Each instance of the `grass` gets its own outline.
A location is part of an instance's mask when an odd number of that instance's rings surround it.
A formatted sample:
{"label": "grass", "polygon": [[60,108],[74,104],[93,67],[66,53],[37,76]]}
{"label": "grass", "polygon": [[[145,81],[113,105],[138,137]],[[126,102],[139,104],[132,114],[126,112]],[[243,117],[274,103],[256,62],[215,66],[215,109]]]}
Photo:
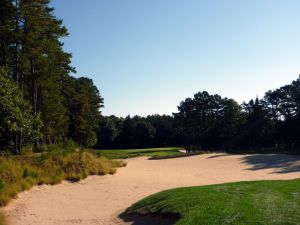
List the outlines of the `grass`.
{"label": "grass", "polygon": [[181,188],[164,191],[146,198],[133,205],[127,210],[127,214],[137,214],[144,215],[148,214],[171,215],[180,215],[180,218],[175,225],[198,225],[203,224],[210,225],[233,224],[246,225],[251,224],[272,225],[287,224],[292,225],[300,224],[300,179],[287,181],[265,181],[243,182],[197,187]]}
{"label": "grass", "polygon": [[100,157],[86,151],[75,151],[71,152],[57,151],[52,151],[44,153],[23,155],[19,156],[12,156],[0,157],[0,206],[5,206],[11,199],[16,197],[19,192],[30,189],[33,185],[49,184],[53,185],[59,183],[63,180],[77,181],[91,175],[97,175],[114,174],[117,167],[121,167],[127,165],[121,161],[115,161]]}
{"label": "grass", "polygon": [[137,149],[125,149],[105,150],[98,150],[96,151],[98,156],[105,157],[111,159],[123,159],[142,156],[147,156],[152,158],[156,158],[170,156],[175,156],[182,155],[184,154],[178,151],[183,148],[177,147],[166,147],[164,148],[157,148]]}
{"label": "grass", "polygon": [[0,225],[7,225],[7,224],[4,214],[3,215],[0,211]]}

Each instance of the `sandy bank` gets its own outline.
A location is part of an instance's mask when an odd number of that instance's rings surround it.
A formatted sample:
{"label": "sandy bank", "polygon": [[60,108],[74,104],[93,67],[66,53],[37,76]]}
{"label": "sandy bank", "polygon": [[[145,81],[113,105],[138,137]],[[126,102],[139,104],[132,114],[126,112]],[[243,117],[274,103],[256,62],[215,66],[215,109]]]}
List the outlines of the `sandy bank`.
{"label": "sandy bank", "polygon": [[215,154],[208,154],[197,156],[164,160],[148,160],[145,158],[140,158],[128,159],[128,164],[126,168],[118,169],[117,174],[105,176],[92,176],[77,183],[62,182],[64,183],[54,186],[40,186],[22,194],[4,209],[9,218],[11,225],[66,225],[70,224],[93,225],[107,225],[126,224],[116,217],[129,206],[133,203],[146,196],[166,189],[178,187],[221,183],[228,182],[257,180],[274,179],[287,179],[300,178],[300,156],[276,155],[271,154],[263,155],[237,155]]}

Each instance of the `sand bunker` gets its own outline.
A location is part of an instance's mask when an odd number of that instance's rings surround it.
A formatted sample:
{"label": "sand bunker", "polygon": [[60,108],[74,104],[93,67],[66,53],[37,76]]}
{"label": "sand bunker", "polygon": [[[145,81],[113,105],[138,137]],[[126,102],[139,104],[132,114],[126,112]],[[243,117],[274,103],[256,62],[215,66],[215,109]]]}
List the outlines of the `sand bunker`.
{"label": "sand bunker", "polygon": [[67,225],[71,224],[92,225],[102,225],[131,224],[133,223],[123,221],[117,217],[128,207],[135,202],[148,195],[167,189],[179,187],[222,183],[227,182],[274,179],[287,179],[300,178],[300,156],[278,155],[271,154],[263,155],[237,155],[215,154],[207,154],[197,156],[163,160],[148,160],[144,157],[140,158],[128,159],[128,167],[119,169],[117,174],[105,176],[92,176],[77,183],[62,182],[64,183],[54,186],[41,186],[35,187],[29,191],[20,194],[18,199],[10,203],[4,210],[8,216],[11,225]]}

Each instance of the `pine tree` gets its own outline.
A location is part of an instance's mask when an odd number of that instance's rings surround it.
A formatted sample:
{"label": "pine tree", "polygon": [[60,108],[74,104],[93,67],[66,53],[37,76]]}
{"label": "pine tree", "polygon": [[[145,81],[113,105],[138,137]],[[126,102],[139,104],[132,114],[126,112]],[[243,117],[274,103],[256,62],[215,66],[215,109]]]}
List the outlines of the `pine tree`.
{"label": "pine tree", "polygon": [[70,125],[70,136],[78,143],[83,146],[89,147],[94,146],[97,142],[97,137],[96,132],[99,126],[99,122],[101,117],[100,108],[103,107],[103,101],[97,88],[93,83],[91,79],[85,78],[80,78],[78,79],[74,79],[68,80],[68,91],[66,96],[70,111],[69,112],[71,122]]}
{"label": "pine tree", "polygon": [[0,66],[2,66],[8,68],[10,61],[11,55],[11,43],[14,41],[12,40],[14,25],[14,8],[12,2],[9,0],[1,0],[0,3],[0,49],[1,47],[0,56]]}

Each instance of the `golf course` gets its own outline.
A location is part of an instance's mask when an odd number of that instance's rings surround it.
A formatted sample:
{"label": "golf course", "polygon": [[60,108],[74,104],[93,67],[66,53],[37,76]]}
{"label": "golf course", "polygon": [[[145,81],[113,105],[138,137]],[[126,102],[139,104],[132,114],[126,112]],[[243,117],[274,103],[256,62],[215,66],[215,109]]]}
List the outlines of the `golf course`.
{"label": "golf course", "polygon": [[150,160],[145,156],[126,159],[127,167],[117,169],[117,174],[102,176],[91,176],[77,183],[65,182],[54,186],[42,185],[20,194],[18,199],[12,201],[4,210],[10,224],[17,225],[52,225],[83,224],[87,225],[98,224],[104,225],[139,224],[185,224],[299,224],[300,194],[300,156],[277,154],[261,154],[233,155],[218,153],[220,154],[205,154],[194,156],[170,159]]}
{"label": "golf course", "polygon": [[0,0],[0,225],[300,225],[300,1],[294,0],[213,0],[89,0],[85,1],[57,0]]}

